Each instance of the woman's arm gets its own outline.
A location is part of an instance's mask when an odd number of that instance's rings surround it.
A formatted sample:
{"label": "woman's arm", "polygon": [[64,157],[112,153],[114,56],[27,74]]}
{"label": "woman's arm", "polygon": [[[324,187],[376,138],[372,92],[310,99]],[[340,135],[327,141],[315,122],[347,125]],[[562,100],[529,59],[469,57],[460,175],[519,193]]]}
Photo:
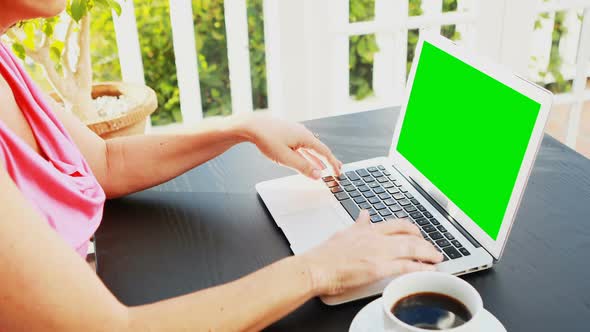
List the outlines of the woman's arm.
{"label": "woman's arm", "polygon": [[130,326],[132,331],[175,331],[180,330],[193,331],[197,330],[218,331],[258,331],[278,320],[304,303],[315,295],[308,268],[304,260],[297,256],[293,256],[279,261],[247,276],[233,282],[191,294],[149,305],[133,308],[130,312]]}
{"label": "woman's arm", "polygon": [[113,198],[139,191],[160,184],[173,178],[220,155],[236,144],[246,141],[232,125],[215,121],[209,121],[205,125],[206,127],[192,133],[169,135],[140,135],[110,139],[105,141],[106,149],[106,160],[105,181],[101,182],[108,198]]}
{"label": "woman's arm", "polygon": [[2,269],[0,280],[0,329],[8,331],[121,331],[192,330],[258,330],[277,320],[313,296],[321,294],[335,294],[396,273],[418,270],[433,269],[432,265],[414,262],[438,262],[443,258],[431,245],[421,238],[416,227],[401,221],[373,225],[368,220],[368,215],[365,211],[357,223],[306,254],[287,258],[231,283],[168,300],[138,307],[126,307],[113,296],[86,264],[51,228],[21,194],[4,169],[0,167],[0,264]]}
{"label": "woman's arm", "polygon": [[0,167],[0,196],[3,202],[0,206],[0,265],[2,269],[0,282],[0,330],[13,331],[92,331],[231,330],[255,329],[260,324],[269,324],[268,319],[277,319],[313,296],[310,278],[305,265],[299,258],[292,257],[283,260],[241,279],[225,285],[159,303],[132,308],[122,305],[107,289],[83,260],[69,247],[58,236],[24,199],[4,170]]}
{"label": "woman's arm", "polygon": [[109,198],[121,196],[157,185],[173,178],[221,154],[236,144],[247,141],[256,144],[263,153],[273,161],[295,169],[311,178],[319,178],[322,165],[310,151],[324,157],[338,173],[341,164],[326,146],[302,125],[276,119],[264,114],[255,114],[218,119],[205,120],[194,130],[189,133],[172,135],[145,135],[117,138],[104,141],[84,126],[72,115],[57,109],[56,113],[89,163],[95,175]]}

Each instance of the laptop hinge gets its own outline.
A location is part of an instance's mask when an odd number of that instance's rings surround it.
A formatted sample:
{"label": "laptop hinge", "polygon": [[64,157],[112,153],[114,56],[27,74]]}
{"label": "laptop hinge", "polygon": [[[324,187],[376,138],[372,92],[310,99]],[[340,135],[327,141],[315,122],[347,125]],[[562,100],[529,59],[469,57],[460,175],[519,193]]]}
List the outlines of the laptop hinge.
{"label": "laptop hinge", "polygon": [[468,241],[470,241],[473,246],[477,248],[482,248],[485,250],[478,241],[469,234],[443,207],[433,198],[415,181],[409,176],[405,176],[402,172],[393,165],[392,165],[397,171],[409,181],[412,185],[423,197],[427,199],[430,204],[438,210],[438,212],[446,218]]}

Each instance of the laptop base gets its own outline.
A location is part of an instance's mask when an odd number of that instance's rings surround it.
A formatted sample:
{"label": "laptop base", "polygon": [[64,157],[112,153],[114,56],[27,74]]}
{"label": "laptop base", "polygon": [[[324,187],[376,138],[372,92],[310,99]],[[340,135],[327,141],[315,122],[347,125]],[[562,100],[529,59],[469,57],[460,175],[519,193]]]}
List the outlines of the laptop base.
{"label": "laptop base", "polygon": [[[375,197],[385,206],[385,201],[392,204],[383,209],[373,211],[375,218],[379,222],[392,222],[390,219],[405,215],[404,219],[418,224],[427,239],[435,244],[444,244],[439,249],[445,253],[445,261],[437,265],[438,270],[457,275],[470,273],[489,268],[493,265],[493,257],[482,247],[476,246],[449,222],[439,211],[391,165],[390,159],[383,157],[343,165],[342,172],[351,176],[344,175],[341,179],[334,179],[340,189],[326,177],[325,181],[313,181],[301,175],[286,177],[257,184],[256,189],[276,222],[289,241],[292,251],[296,254],[300,254],[320,244],[336,232],[353,224],[354,220],[349,213],[353,213],[350,207],[353,201],[359,209],[371,205],[371,209],[375,209],[375,204],[371,204],[368,199]],[[323,302],[330,305],[343,303],[381,293],[385,286],[390,282],[391,278],[353,290],[337,296],[321,297]],[[378,176],[371,179],[367,175],[365,180],[357,180],[358,187],[354,188],[347,186],[356,170],[367,169],[373,170],[377,166],[382,166],[381,170],[373,172]],[[362,187],[366,184],[373,186],[372,194],[377,186],[372,182],[380,182],[379,188],[390,186],[381,197],[370,194]],[[415,213],[420,205],[424,213],[428,212],[430,217]],[[459,241],[460,247],[451,246],[451,241]],[[460,248],[469,255],[458,254]],[[412,197],[412,203],[407,204],[408,197]],[[359,181],[371,181],[363,185]],[[382,178],[389,173],[387,181]],[[353,198],[357,191],[360,195]],[[384,208],[380,204],[376,208]],[[426,234],[425,229],[432,232]],[[359,171],[362,176],[366,173]],[[378,202],[376,198],[371,202]]]}

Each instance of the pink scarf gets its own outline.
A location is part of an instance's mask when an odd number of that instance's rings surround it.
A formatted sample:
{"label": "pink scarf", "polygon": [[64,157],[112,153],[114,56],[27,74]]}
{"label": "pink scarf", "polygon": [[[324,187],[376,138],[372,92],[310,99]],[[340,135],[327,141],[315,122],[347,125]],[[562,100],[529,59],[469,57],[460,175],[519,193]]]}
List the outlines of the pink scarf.
{"label": "pink scarf", "polygon": [[4,167],[21,192],[38,211],[44,216],[51,227],[82,256],[86,257],[89,238],[93,235],[101,221],[105,199],[105,194],[79,150],[45,101],[43,95],[13,56],[4,45],[0,44],[0,72],[11,88],[17,103],[29,124],[40,148],[48,159],[42,157],[38,154],[19,137],[9,130],[4,123],[0,121],[0,165]]}

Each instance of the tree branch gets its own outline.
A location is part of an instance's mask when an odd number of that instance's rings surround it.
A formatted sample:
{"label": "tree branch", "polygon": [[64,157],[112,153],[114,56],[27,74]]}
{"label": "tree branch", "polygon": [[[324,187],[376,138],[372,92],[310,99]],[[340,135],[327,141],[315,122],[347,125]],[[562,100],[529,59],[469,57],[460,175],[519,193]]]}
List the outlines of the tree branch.
{"label": "tree branch", "polygon": [[39,43],[39,48],[43,48],[48,47],[49,38],[44,34],[46,33],[42,33],[41,40],[40,45]]}
{"label": "tree branch", "polygon": [[64,41],[64,47],[62,55],[62,59],[61,62],[64,73],[64,77],[68,78],[73,76],[73,71],[71,66],[70,51],[70,43],[75,21],[72,18],[69,23]]}
{"label": "tree branch", "polygon": [[70,97],[71,86],[67,82],[56,70],[54,65],[49,56],[48,48],[44,48],[36,51],[25,49],[26,54],[37,63],[42,66],[45,71],[47,75],[48,80],[53,87],[56,92],[65,100],[69,99]]}
{"label": "tree branch", "polygon": [[78,34],[77,38],[79,50],[78,58],[75,66],[75,70],[73,78],[74,91],[71,93],[75,96],[72,100],[72,110],[82,121],[86,121],[92,118],[95,113],[94,107],[92,101],[92,76],[90,50],[90,15],[86,14],[80,21]]}
{"label": "tree branch", "polygon": [[[64,99],[66,99],[70,96],[68,92],[71,84],[68,84],[58,72],[52,62],[49,55],[49,47],[42,47],[34,50],[24,47],[25,55],[41,66],[46,73],[49,82],[57,93]],[[15,31],[11,29],[6,32],[6,35],[14,42],[20,42],[21,40]]]}
{"label": "tree branch", "polygon": [[90,52],[90,15],[85,15],[80,22],[80,30],[78,36],[79,55],[75,75],[77,84],[81,89],[89,94],[91,93],[92,83],[92,76]]}
{"label": "tree branch", "polygon": [[12,40],[17,41],[19,41],[20,40],[17,35],[14,31],[15,30],[10,29],[8,30],[7,30],[5,34]]}

